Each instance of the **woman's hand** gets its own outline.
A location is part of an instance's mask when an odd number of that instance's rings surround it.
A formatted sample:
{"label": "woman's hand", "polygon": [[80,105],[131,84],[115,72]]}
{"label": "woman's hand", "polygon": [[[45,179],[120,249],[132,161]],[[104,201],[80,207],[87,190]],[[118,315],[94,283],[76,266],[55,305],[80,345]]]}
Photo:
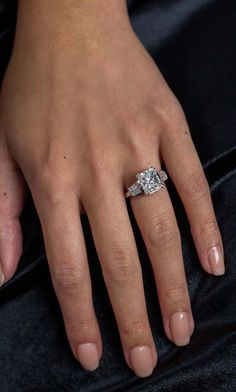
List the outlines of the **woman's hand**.
{"label": "woman's hand", "polygon": [[[61,9],[54,10],[54,0],[43,2],[33,0],[20,2],[16,39],[12,57],[2,87],[0,120],[1,134],[0,154],[1,160],[0,195],[1,222],[0,239],[1,265],[6,281],[14,274],[22,249],[22,240],[19,219],[25,196],[25,179],[29,186],[41,221],[53,285],[60,304],[70,345],[74,355],[86,369],[92,370],[98,366],[97,349],[99,359],[102,353],[102,341],[93,305],[89,269],[79,213],[86,213],[89,219],[104,278],[115,314],[127,365],[140,377],[149,376],[158,361],[147,313],[140,262],[124,196],[125,189],[135,181],[135,174],[152,165],[160,170],[163,160],[184,204],[201,264],[206,272],[218,275],[224,273],[223,246],[212,204],[209,188],[198,156],[194,147],[184,114],[179,103],[167,85],[154,62],[140,42],[131,27],[123,1],[100,2],[90,1],[90,9],[85,1],[65,3],[61,0]],[[194,324],[184,268],[180,235],[171,201],[165,186],[163,189],[147,197],[140,195],[130,201],[148,251],[153,268],[166,336],[177,345],[187,345],[194,328]]]}

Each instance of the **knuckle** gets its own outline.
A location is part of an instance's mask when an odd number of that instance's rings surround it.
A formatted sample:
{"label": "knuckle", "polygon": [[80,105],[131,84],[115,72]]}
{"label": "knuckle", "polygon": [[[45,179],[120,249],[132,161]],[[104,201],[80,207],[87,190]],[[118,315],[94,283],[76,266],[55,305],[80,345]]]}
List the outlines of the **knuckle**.
{"label": "knuckle", "polygon": [[77,265],[68,265],[64,263],[63,264],[59,264],[55,269],[53,273],[53,279],[56,289],[64,293],[70,292],[76,290],[80,287],[82,280],[82,275],[80,269]]}
{"label": "knuckle", "polygon": [[147,234],[149,244],[153,247],[156,248],[166,247],[170,248],[177,245],[180,240],[180,236],[178,228],[177,228],[175,223],[169,219],[165,218],[161,218],[160,220],[156,219],[155,222],[150,228]]}
{"label": "knuckle", "polygon": [[200,231],[203,237],[206,241],[208,243],[216,244],[215,243],[219,233],[218,225],[216,221],[217,220],[211,220],[200,224]]}
{"label": "knuckle", "polygon": [[137,272],[137,265],[134,260],[129,251],[124,248],[116,248],[114,247],[108,260],[103,267],[103,271],[104,273],[110,281],[121,284],[123,283],[132,281],[134,279]]}
{"label": "knuckle", "polygon": [[128,323],[123,325],[120,327],[120,331],[124,338],[128,341],[146,341],[149,335],[149,327],[148,323],[146,319],[142,319],[144,320],[134,320]]}
{"label": "knuckle", "polygon": [[170,302],[176,305],[183,304],[185,304],[187,299],[188,294],[188,290],[186,286],[184,285],[180,285],[178,286],[172,287],[165,290],[163,294],[165,299]]}
{"label": "knuckle", "polygon": [[187,197],[195,197],[206,196],[209,192],[209,188],[208,183],[205,176],[202,172],[194,172],[187,177],[188,179],[186,183],[187,184],[186,189],[186,193]]}
{"label": "knuckle", "polygon": [[178,100],[173,96],[168,95],[163,95],[161,102],[160,101],[160,97],[158,97],[158,102],[156,96],[152,97],[151,102],[151,106],[157,120],[161,127],[172,134],[174,130],[175,132],[184,127],[187,127],[187,123],[185,115],[183,110]]}
{"label": "knuckle", "polygon": [[89,160],[86,164],[84,169],[85,177],[93,179],[90,181],[86,181],[86,188],[90,192],[96,189],[96,193],[99,195],[102,195],[102,197],[106,197],[106,192],[104,192],[104,189],[108,189],[113,180],[113,176],[114,172],[117,172],[117,166],[115,163],[114,154],[110,150],[106,152],[106,149],[96,148],[97,150],[90,154]]}
{"label": "knuckle", "polygon": [[13,220],[9,220],[5,222],[2,220],[0,223],[0,234],[7,235],[8,240],[10,240],[15,237],[16,223],[17,222]]}
{"label": "knuckle", "polygon": [[147,146],[153,143],[154,145],[158,143],[157,132],[157,128],[156,120],[153,114],[150,114],[150,109],[144,106],[141,111],[135,111],[127,116],[126,123],[126,127],[129,131],[126,136],[125,145],[126,150],[131,154],[135,162],[142,162],[144,157],[143,153]]}
{"label": "knuckle", "polygon": [[89,153],[89,159],[87,165],[88,163],[88,168],[89,172],[92,177],[94,181],[98,182],[98,185],[102,180],[102,173],[104,173],[104,170],[106,166],[106,161],[107,155],[105,151],[103,151],[102,153],[101,148],[98,148],[94,151]]}
{"label": "knuckle", "polygon": [[105,135],[104,134],[104,130],[102,126],[95,123],[92,123],[88,129],[86,140],[84,140],[85,146],[85,150],[81,158],[83,163],[83,170],[85,170],[87,175],[92,176],[96,181],[96,178],[100,179],[104,173],[107,173],[107,169],[112,165],[113,161],[113,151],[115,150],[114,146],[110,145],[108,146],[101,142],[101,134]]}
{"label": "knuckle", "polygon": [[[136,128],[136,132],[132,132],[132,127],[129,127],[130,133],[130,137],[127,138],[126,145],[130,155],[132,156],[133,161],[139,163],[142,167],[142,163],[144,156],[143,152],[144,148],[144,142],[143,131],[141,130],[140,123]],[[147,125],[144,129],[147,131]],[[137,133],[137,129],[139,130]]]}
{"label": "knuckle", "polygon": [[89,319],[80,319],[78,320],[76,316],[73,321],[69,323],[68,328],[69,329],[71,334],[75,336],[78,336],[79,340],[82,341],[87,338],[96,335],[97,330],[93,322]]}
{"label": "knuckle", "polygon": [[187,124],[186,120],[185,115],[180,105],[170,105],[168,112],[168,116],[166,119],[167,129],[171,131],[177,131],[177,135],[179,131],[179,130],[188,127]]}
{"label": "knuckle", "polygon": [[168,115],[168,108],[167,106],[162,104],[155,96],[151,96],[151,98],[149,98],[148,105],[149,110],[153,119],[153,123],[159,125],[160,130],[161,129],[164,128],[168,128],[169,123],[170,119]]}
{"label": "knuckle", "polygon": [[52,206],[55,205],[61,204],[62,201],[65,200],[65,194],[67,198],[69,194],[74,194],[76,188],[73,182],[70,178],[70,175],[67,176],[67,173],[58,173],[58,171],[53,174],[48,171],[41,176],[38,185],[40,190],[40,194],[43,194],[44,197]]}
{"label": "knuckle", "polygon": [[33,171],[32,186],[41,192],[46,197],[53,202],[61,199],[61,196],[67,192],[75,189],[76,177],[74,170],[73,170],[65,159],[62,153],[59,157],[59,153],[49,153],[49,156],[43,157],[38,158],[36,163],[33,165],[37,168]]}

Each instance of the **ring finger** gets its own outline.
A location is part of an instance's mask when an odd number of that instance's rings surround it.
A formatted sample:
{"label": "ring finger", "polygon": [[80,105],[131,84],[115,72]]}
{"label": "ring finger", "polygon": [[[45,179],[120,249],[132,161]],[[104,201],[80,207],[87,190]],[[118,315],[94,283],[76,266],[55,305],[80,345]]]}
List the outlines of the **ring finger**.
{"label": "ring finger", "polygon": [[[131,197],[131,204],[134,215],[139,227],[147,249],[153,269],[163,321],[164,328],[167,335],[170,340],[174,341],[177,346],[187,345],[194,328],[194,324],[187,284],[184,267],[180,234],[171,200],[166,187],[157,192],[147,197],[144,194],[137,197]],[[157,162],[155,168],[160,171],[160,162]]]}

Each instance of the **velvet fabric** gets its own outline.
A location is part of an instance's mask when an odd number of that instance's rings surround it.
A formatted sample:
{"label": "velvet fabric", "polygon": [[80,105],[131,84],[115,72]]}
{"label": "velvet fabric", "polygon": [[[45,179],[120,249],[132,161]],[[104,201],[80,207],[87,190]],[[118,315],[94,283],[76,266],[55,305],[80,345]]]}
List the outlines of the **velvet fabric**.
{"label": "velvet fabric", "polygon": [[[236,302],[235,298],[236,276],[236,103],[236,0],[129,0],[128,5],[132,24],[139,37],[158,65],[166,80],[184,108],[193,139],[205,171],[210,186],[214,207],[224,243],[226,274],[218,277],[206,273],[201,266],[197,255],[184,208],[170,178],[166,183],[174,205],[182,238],[182,245],[187,279],[195,323],[195,331],[188,346],[176,347],[165,335],[150,262],[128,200],[127,204],[138,247],[143,273],[148,312],[159,359],[153,374],[147,378],[138,378],[128,367],[125,362],[115,319],[101,271],[87,217],[83,215],[82,222],[86,241],[93,288],[94,304],[103,339],[103,356],[98,369],[93,372],[85,371],[72,355],[67,339],[59,306],[51,282],[39,219],[29,190],[27,199],[21,219],[24,236],[24,250],[16,273],[13,278],[0,288],[0,392],[22,392],[35,391],[39,392],[68,391],[72,392],[119,391],[175,392],[236,391]],[[16,1],[0,0],[0,71],[2,80],[10,55],[14,36],[16,8]]]}

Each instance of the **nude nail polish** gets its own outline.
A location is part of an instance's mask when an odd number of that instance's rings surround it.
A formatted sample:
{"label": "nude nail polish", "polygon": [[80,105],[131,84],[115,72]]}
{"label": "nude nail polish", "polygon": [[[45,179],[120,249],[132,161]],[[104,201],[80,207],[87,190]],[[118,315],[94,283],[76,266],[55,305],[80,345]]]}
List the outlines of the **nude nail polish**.
{"label": "nude nail polish", "polygon": [[192,317],[190,317],[190,335],[192,335],[194,331],[195,325],[195,323]]}
{"label": "nude nail polish", "polygon": [[225,272],[225,268],[222,251],[220,246],[213,246],[208,252],[209,261],[213,275],[223,275]]}
{"label": "nude nail polish", "polygon": [[152,374],[153,370],[153,362],[151,350],[148,346],[137,346],[130,351],[130,359],[133,369],[137,376],[142,377],[146,377]]}
{"label": "nude nail polish", "polygon": [[92,371],[96,369],[99,365],[99,358],[98,354],[97,345],[93,343],[83,343],[85,344],[80,344],[77,349],[77,352],[78,358],[82,366],[87,370]]}
{"label": "nude nail polish", "polygon": [[190,340],[190,336],[191,328],[190,326],[188,314],[185,312],[176,312],[171,316],[170,323],[171,332],[174,343],[178,346],[182,346],[188,344]]}

